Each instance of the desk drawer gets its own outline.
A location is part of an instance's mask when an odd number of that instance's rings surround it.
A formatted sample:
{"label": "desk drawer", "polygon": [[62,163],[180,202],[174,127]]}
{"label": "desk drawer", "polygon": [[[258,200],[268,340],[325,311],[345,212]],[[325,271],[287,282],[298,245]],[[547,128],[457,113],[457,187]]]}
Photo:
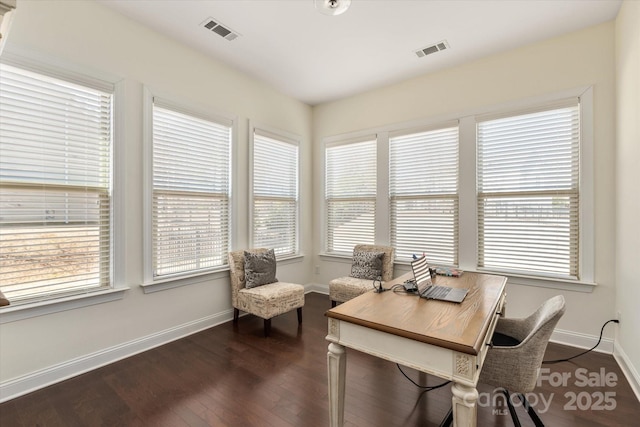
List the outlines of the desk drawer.
{"label": "desk drawer", "polygon": [[500,317],[504,315],[503,313],[505,308],[506,294],[503,294],[499,301],[497,305],[496,313],[494,315],[491,322],[483,345],[478,356],[478,362],[479,368],[478,373],[482,368],[483,364],[490,346],[491,340],[496,327],[498,321]]}

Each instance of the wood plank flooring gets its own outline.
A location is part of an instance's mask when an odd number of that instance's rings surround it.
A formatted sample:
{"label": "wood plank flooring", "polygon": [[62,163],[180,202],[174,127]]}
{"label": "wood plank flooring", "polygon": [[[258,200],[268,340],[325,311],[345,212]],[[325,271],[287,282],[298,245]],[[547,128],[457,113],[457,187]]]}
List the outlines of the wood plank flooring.
{"label": "wood plank flooring", "polygon": [[[323,313],[330,308],[328,296],[312,293],[306,296],[302,326],[298,325],[295,311],[273,319],[270,338],[263,338],[262,320],[252,316],[241,317],[237,326],[229,322],[10,401],[0,404],[0,425],[4,427],[37,426],[158,426],[185,427],[212,426],[246,426],[301,427],[328,426],[326,318]],[[640,405],[612,356],[592,352],[573,361],[545,366],[554,380],[563,372],[570,375],[565,385],[555,386],[545,379],[534,392],[535,397],[551,401],[548,410],[543,412],[544,404],[530,399],[548,427],[636,426],[640,417]],[[420,427],[438,426],[451,404],[450,385],[425,393],[405,379],[393,363],[348,350],[345,426]],[[487,386],[479,385],[478,427],[501,427],[513,425],[502,398]],[[579,369],[584,369],[584,373],[599,376],[600,371],[617,377],[616,386],[594,384],[581,386],[585,377]],[[563,358],[578,353],[579,349],[550,344],[545,359]],[[405,368],[405,372],[418,383],[430,385],[440,384],[443,380]],[[533,424],[520,405],[518,411],[523,426],[529,427]]]}

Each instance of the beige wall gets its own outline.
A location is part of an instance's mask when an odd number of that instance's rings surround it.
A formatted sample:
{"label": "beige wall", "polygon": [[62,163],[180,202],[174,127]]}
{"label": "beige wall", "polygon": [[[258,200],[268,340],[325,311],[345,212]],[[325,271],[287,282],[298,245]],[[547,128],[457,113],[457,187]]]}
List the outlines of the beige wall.
{"label": "beige wall", "polygon": [[[7,46],[30,50],[38,56],[118,75],[125,87],[124,172],[125,285],[131,287],[122,300],[0,325],[0,387],[18,382],[40,386],[53,378],[48,372],[69,365],[83,367],[110,359],[95,356],[188,324],[228,314],[230,303],[226,276],[202,283],[145,295],[138,286],[142,281],[142,132],[142,107],[143,85],[194,105],[238,116],[238,133],[235,166],[235,247],[245,246],[249,240],[247,208],[248,120],[302,135],[301,168],[304,172],[301,185],[303,261],[279,266],[280,279],[326,285],[330,279],[348,272],[349,262],[330,262],[318,256],[321,248],[323,137],[453,113],[556,92],[586,85],[594,85],[595,123],[596,281],[600,284],[592,294],[521,286],[509,286],[509,315],[527,314],[543,299],[561,292],[567,297],[568,310],[559,327],[572,332],[596,336],[603,321],[614,316],[614,305],[624,313],[619,339],[638,371],[640,350],[635,339],[640,321],[637,314],[638,282],[630,267],[638,262],[638,197],[632,186],[640,177],[633,160],[638,158],[638,25],[638,2],[626,2],[616,25],[609,23],[335,102],[312,108],[276,92],[272,88],[144,28],[93,2],[68,1],[21,1],[15,17]],[[615,48],[617,48],[618,108],[630,113],[620,116],[617,126],[620,145],[617,158],[615,148]],[[618,283],[622,283],[616,301],[612,268],[618,266]],[[623,254],[616,263],[615,250]]]}
{"label": "beige wall", "polygon": [[[124,84],[125,125],[124,130],[124,193],[125,265],[123,285],[132,287],[121,300],[0,325],[0,385],[35,376],[34,383],[51,380],[44,370],[60,366],[68,363],[83,366],[109,359],[110,355],[100,356],[102,352],[135,342],[139,348],[147,343],[137,341],[196,322],[210,322],[217,314],[231,315],[228,273],[196,284],[145,295],[139,286],[142,281],[142,207],[143,185],[142,181],[143,85],[196,107],[237,116],[238,130],[235,169],[234,193],[236,200],[234,240],[239,248],[248,245],[248,120],[302,136],[301,170],[309,170],[311,166],[310,136],[312,113],[309,106],[277,92],[270,87],[147,29],[92,1],[20,1],[5,52],[17,47],[28,50],[39,58],[47,57],[88,70],[97,70],[118,76]],[[278,266],[278,278],[306,284],[311,270],[306,259]],[[311,201],[305,195],[310,193],[310,176],[302,179],[302,236],[311,234]],[[302,251],[309,254],[312,250],[309,239],[302,239]]]}
{"label": "beige wall", "polygon": [[[598,285],[592,293],[587,293],[508,284],[509,315],[518,316],[530,313],[545,299],[556,294],[563,294],[569,306],[558,328],[576,333],[597,336],[603,323],[614,315],[615,287],[611,271],[614,264],[615,236],[615,187],[614,180],[615,148],[615,104],[614,23],[610,22],[570,34],[527,46],[470,63],[334,102],[314,107],[314,206],[322,206],[322,184],[323,138],[330,136],[393,124],[451,114],[463,114],[471,110],[503,103],[550,94],[582,86],[594,85],[595,193],[595,275]],[[338,274],[348,274],[348,264],[317,256],[315,262],[321,269],[315,280],[319,283],[326,283]],[[322,251],[321,209],[314,209],[314,253]],[[606,331],[606,336],[613,337],[614,327]]]}
{"label": "beige wall", "polygon": [[[636,379],[636,384],[640,383],[640,308],[640,276],[638,272],[640,257],[640,193],[638,186],[640,177],[640,2],[627,0],[623,4],[616,21],[616,39],[617,115],[616,126],[617,136],[616,177],[617,184],[616,189],[617,210],[616,221],[616,281],[617,285],[616,308],[621,314],[621,319],[617,344],[625,362]],[[640,388],[635,391],[640,395]]]}

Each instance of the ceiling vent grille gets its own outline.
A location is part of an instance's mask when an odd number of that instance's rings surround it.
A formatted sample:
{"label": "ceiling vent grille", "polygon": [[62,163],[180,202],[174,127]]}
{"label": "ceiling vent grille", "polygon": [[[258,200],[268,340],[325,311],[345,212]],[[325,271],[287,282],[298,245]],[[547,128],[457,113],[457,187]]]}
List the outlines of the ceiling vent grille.
{"label": "ceiling vent grille", "polygon": [[205,28],[229,41],[234,40],[239,37],[238,33],[232,30],[227,26],[222,24],[218,21],[210,17],[200,24]]}
{"label": "ceiling vent grille", "polygon": [[419,57],[423,57],[449,48],[449,43],[445,40],[442,41],[437,43],[415,51],[415,54]]}

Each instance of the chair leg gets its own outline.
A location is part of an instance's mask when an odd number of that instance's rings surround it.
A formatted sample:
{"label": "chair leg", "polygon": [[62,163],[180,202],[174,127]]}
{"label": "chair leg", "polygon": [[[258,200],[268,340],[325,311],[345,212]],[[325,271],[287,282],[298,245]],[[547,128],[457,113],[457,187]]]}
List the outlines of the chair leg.
{"label": "chair leg", "polygon": [[506,398],[508,409],[512,418],[515,427],[521,427],[521,425],[518,417],[511,401],[510,394],[507,389],[502,389],[502,391]]}
{"label": "chair leg", "polygon": [[271,319],[264,319],[264,336],[267,337],[270,335],[271,325]]}
{"label": "chair leg", "polygon": [[523,403],[524,407],[527,411],[528,414],[534,423],[535,427],[544,427],[544,426],[543,422],[542,422],[534,409],[530,404],[526,398],[522,393],[518,393],[517,395],[519,398]]}
{"label": "chair leg", "polygon": [[331,306],[332,308],[336,307],[337,303],[335,300],[331,300]]}
{"label": "chair leg", "polygon": [[239,309],[235,308],[234,309],[233,323],[237,323],[238,322],[239,314]]}
{"label": "chair leg", "polygon": [[302,322],[302,307],[298,307],[300,308],[297,308],[297,312],[298,322],[300,325]]}
{"label": "chair leg", "polygon": [[440,427],[448,427],[452,425],[453,421],[452,407],[451,407],[439,426]]}
{"label": "chair leg", "polygon": [[[518,398],[523,402],[523,406],[527,411],[533,422],[536,427],[545,427],[544,425],[533,408],[529,403],[524,395],[520,393],[517,393]],[[515,427],[521,427],[521,424],[513,406],[510,399],[510,394],[507,390],[503,389],[502,392],[505,396],[507,400],[507,405]],[[440,427],[447,427],[451,426],[453,421],[452,409],[451,407],[443,420],[439,426]]]}

